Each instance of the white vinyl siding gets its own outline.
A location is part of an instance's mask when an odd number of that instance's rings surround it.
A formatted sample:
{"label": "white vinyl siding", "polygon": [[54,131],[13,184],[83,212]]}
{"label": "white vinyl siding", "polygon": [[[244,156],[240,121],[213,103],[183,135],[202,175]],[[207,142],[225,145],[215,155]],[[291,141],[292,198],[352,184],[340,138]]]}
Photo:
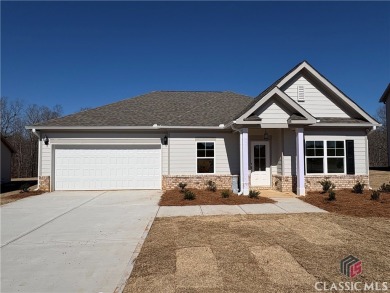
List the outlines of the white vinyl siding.
{"label": "white vinyl siding", "polygon": [[288,176],[295,175],[296,173],[296,139],[295,135],[296,135],[294,131],[289,129],[284,129],[283,132],[284,137],[283,146],[283,175]]}
{"label": "white vinyl siding", "polygon": [[259,109],[259,114],[258,116],[262,119],[261,123],[266,123],[264,124],[273,123],[287,123],[287,120],[290,116],[287,112],[278,105],[275,103],[271,103],[273,104],[267,105],[265,108],[261,107],[264,109]]}
{"label": "white vinyl siding", "polygon": [[[283,91],[301,106],[314,117],[337,117],[348,118],[349,116],[330,99],[323,93],[319,90],[305,78],[302,75],[300,78],[290,85]],[[298,86],[304,86],[304,101],[298,103]]]}

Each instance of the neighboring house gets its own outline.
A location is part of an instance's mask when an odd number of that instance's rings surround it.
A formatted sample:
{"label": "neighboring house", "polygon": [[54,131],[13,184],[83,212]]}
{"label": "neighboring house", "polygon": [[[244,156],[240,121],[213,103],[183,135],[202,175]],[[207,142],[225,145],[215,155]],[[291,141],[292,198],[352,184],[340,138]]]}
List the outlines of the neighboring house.
{"label": "neighboring house", "polygon": [[369,183],[369,171],[367,133],[379,123],[306,62],[302,62],[279,79],[257,97],[253,98],[230,92],[206,92],[158,91],[27,127],[39,137],[39,183],[41,189],[60,190],[151,189],[168,189],[176,187],[178,183],[185,182],[191,187],[204,188],[206,180],[214,180],[220,189],[231,188],[234,176],[239,175],[240,192],[247,195],[249,190],[272,188],[282,191],[293,191],[302,196],[306,190],[315,190],[321,187],[318,181],[329,177],[339,188],[350,187],[358,180]]}
{"label": "neighboring house", "polygon": [[11,166],[12,154],[16,152],[14,150],[13,148],[2,134],[1,137],[1,183],[7,183],[11,181]]}
{"label": "neighboring house", "polygon": [[390,124],[390,101],[388,104],[387,102],[390,97],[390,83],[389,83],[386,89],[381,97],[379,101],[380,102],[384,103],[386,106],[386,113],[387,139],[387,145],[388,165],[390,166]]}

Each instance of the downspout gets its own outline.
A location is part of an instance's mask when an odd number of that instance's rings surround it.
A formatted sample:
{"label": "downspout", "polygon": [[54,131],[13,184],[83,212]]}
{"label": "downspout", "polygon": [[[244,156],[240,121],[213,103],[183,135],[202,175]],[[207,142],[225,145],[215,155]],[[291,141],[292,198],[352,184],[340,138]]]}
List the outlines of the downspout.
{"label": "downspout", "polygon": [[37,187],[34,191],[38,191],[40,188],[40,182],[39,178],[41,171],[40,169],[41,165],[41,139],[40,132],[35,129],[32,129],[32,133],[36,136],[38,137],[38,166],[37,170],[38,174],[37,173],[38,178],[38,182]]}
{"label": "downspout", "polygon": [[236,122],[237,121],[233,121],[233,122],[230,126],[233,130],[235,132],[239,132],[240,136],[239,138],[240,156],[239,160],[240,162],[240,172],[239,176],[240,180],[240,190],[237,195],[242,195],[243,193],[243,178],[242,176],[243,172],[242,155],[242,134],[241,130],[234,127],[234,125]]}

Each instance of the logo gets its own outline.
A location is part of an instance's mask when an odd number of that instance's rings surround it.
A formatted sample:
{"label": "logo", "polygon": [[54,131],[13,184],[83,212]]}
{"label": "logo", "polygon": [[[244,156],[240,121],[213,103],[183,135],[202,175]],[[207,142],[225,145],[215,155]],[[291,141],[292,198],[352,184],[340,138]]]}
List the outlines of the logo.
{"label": "logo", "polygon": [[340,269],[341,273],[349,277],[353,278],[362,273],[362,262],[357,258],[351,255],[350,255],[345,258],[341,260],[340,265]]}

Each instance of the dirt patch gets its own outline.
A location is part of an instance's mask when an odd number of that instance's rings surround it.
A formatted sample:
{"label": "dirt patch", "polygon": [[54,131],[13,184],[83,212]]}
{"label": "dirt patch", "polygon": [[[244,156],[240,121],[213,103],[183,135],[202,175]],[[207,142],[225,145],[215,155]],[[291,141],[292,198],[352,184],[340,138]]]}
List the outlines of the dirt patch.
{"label": "dirt patch", "polygon": [[14,194],[8,196],[4,196],[0,198],[0,205],[2,205],[10,203],[27,197],[39,195],[45,193],[44,191],[28,191],[30,192],[26,192]]}
{"label": "dirt patch", "polygon": [[228,198],[223,198],[221,195],[221,191],[214,192],[206,190],[189,189],[196,194],[196,198],[193,200],[185,200],[182,192],[178,189],[165,191],[162,196],[159,203],[160,206],[179,206],[202,205],[230,205],[251,204],[270,203],[274,203],[275,201],[269,198],[264,197],[254,198],[250,198],[247,196],[239,196],[235,194],[231,193]]}
{"label": "dirt patch", "polygon": [[[390,248],[388,241],[390,234],[390,218],[361,218],[335,214],[291,214],[289,215],[238,215],[232,216],[157,218],[151,228],[126,286],[124,292],[278,292],[315,292],[315,281],[330,282],[351,281],[339,272],[340,260],[351,254],[363,261],[363,274],[354,278],[353,282],[387,282],[390,277],[388,266],[390,259]],[[313,239],[320,239],[324,232],[338,240],[338,246],[326,241],[320,244],[309,241],[291,227],[306,226],[310,222],[316,229],[309,229]],[[213,277],[206,288],[204,279],[209,270]],[[278,223],[267,229],[262,229],[271,223]]]}
{"label": "dirt patch", "polygon": [[370,183],[370,187],[374,189],[378,189],[383,183],[389,183],[390,179],[390,171],[378,170],[370,170],[369,173],[370,178],[369,179]]}
{"label": "dirt patch", "polygon": [[332,201],[327,201],[328,195],[326,194],[322,194],[319,192],[308,192],[305,197],[298,197],[302,200],[325,210],[331,212],[360,217],[390,217],[390,193],[381,193],[380,199],[379,201],[371,200],[371,191],[365,190],[362,195],[354,193],[350,190],[346,189],[347,190],[336,190],[336,200]]}

